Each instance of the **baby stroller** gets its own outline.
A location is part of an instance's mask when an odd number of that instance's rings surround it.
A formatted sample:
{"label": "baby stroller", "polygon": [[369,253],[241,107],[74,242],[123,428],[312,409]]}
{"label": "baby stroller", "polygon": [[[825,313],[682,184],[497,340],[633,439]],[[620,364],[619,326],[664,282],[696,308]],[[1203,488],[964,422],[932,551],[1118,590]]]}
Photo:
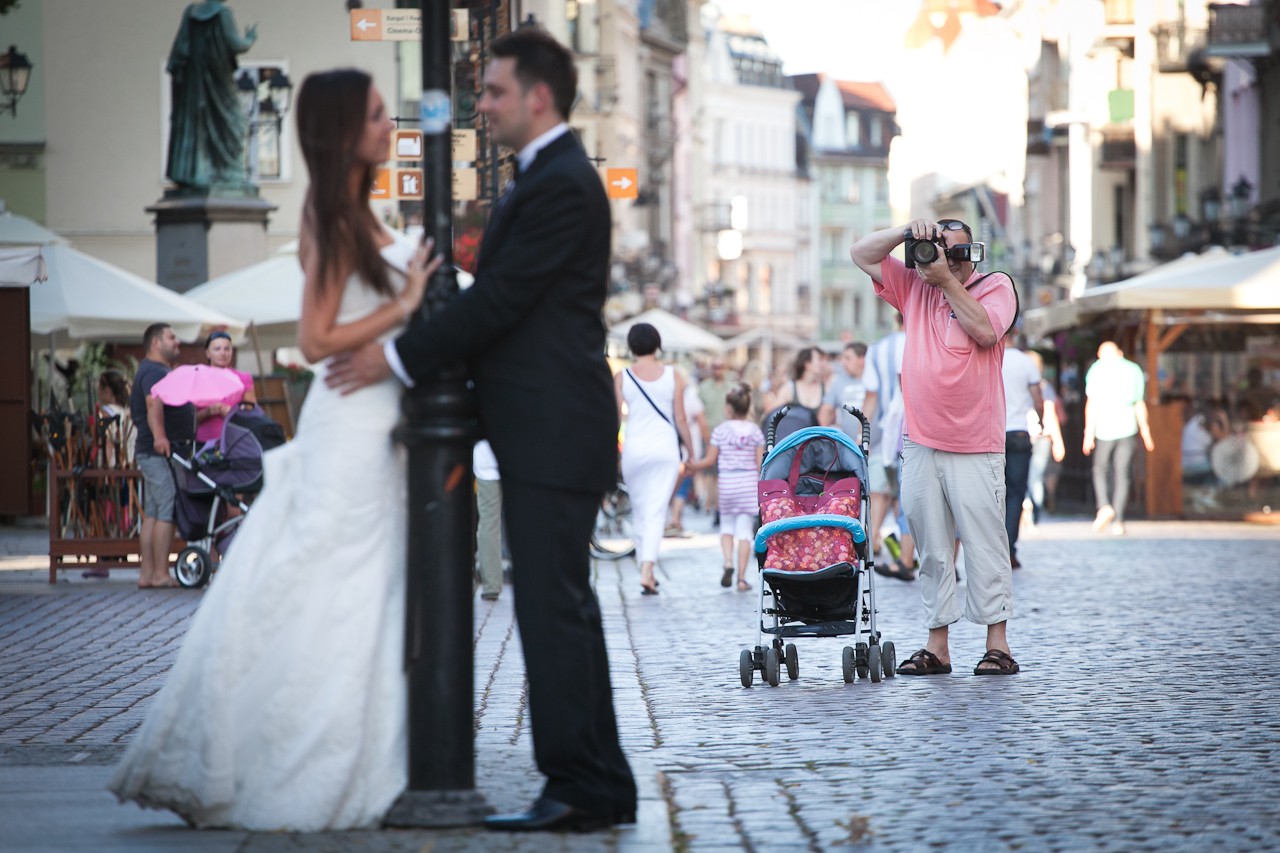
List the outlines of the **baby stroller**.
{"label": "baby stroller", "polygon": [[[799,637],[854,636],[855,645],[843,647],[843,678],[851,684],[856,676],[877,682],[894,674],[896,664],[894,644],[882,641],[875,625],[874,570],[866,533],[869,507],[867,456],[870,437],[869,424],[861,411],[846,405],[845,409],[863,425],[860,446],[838,428],[814,427],[799,429],[774,446],[777,422],[786,414],[785,408],[775,415],[769,428],[758,488],[762,525],[754,541],[760,573],[759,630],[756,647],[740,651],[740,675],[743,687],[751,687],[757,669],[771,686],[778,686],[783,663],[791,681],[799,677],[798,655],[794,644],[783,641]],[[764,635],[773,638],[766,646]]]}
{"label": "baby stroller", "polygon": [[[171,456],[177,488],[175,509],[178,533],[188,544],[179,554],[174,573],[182,587],[199,588],[208,582],[214,569],[212,554],[215,547],[219,554],[225,556],[236,531],[250,509],[245,500],[261,491],[263,483],[263,447],[253,426],[259,420],[273,423],[260,414],[254,415],[255,409],[228,417],[218,438],[197,447],[193,445],[187,457],[175,449]],[[230,515],[226,509],[230,505],[239,509],[239,515]],[[268,429],[266,435],[275,434]]]}

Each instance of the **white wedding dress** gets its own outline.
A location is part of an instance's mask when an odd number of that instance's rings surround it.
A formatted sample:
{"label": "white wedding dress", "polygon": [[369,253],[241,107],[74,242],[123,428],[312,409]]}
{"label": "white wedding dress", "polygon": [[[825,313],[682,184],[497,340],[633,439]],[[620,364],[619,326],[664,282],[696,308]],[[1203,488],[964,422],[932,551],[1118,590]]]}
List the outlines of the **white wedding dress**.
{"label": "white wedding dress", "polygon": [[[121,800],[174,811],[197,827],[306,831],[376,826],[407,783],[407,688],[403,670],[405,509],[403,458],[391,435],[400,413],[401,385],[393,378],[344,397],[326,387],[321,364],[310,386],[293,440],[265,455],[265,483],[194,616],[166,684],[149,705],[147,719],[119,764],[108,788]],[[350,322],[376,309],[383,300],[353,277],[346,285],[338,322]],[[403,237],[383,250],[397,288],[414,246]]]}

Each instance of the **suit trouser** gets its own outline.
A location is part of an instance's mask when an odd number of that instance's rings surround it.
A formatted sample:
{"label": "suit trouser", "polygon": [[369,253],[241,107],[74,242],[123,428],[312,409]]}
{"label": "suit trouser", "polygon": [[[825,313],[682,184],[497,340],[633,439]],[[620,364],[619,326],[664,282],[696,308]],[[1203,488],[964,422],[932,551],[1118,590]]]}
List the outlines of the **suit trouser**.
{"label": "suit trouser", "polygon": [[499,595],[503,587],[502,554],[502,486],[500,480],[477,480],[477,559],[483,593]]}
{"label": "suit trouser", "polygon": [[[1097,509],[1109,504],[1114,508],[1116,521],[1123,522],[1130,488],[1130,469],[1136,448],[1136,436],[1131,435],[1120,439],[1112,440],[1097,440],[1093,452],[1092,475]],[[1113,473],[1114,475],[1114,490],[1110,489]]]}
{"label": "suit trouser", "polygon": [[590,582],[589,543],[603,494],[555,489],[503,479],[503,501],[511,554],[514,603],[528,676],[531,728],[537,768],[547,777],[544,795],[580,808],[605,814],[635,811],[636,785],[619,743],[600,608]]}
{"label": "suit trouser", "polygon": [[[926,611],[926,626],[931,629],[948,625],[963,617],[973,622],[988,625],[1007,620],[1012,614],[1012,573],[1004,524],[1005,489],[1003,453],[957,453],[935,450],[907,440],[901,459],[901,496],[920,563],[921,594]],[[958,536],[964,547],[966,567],[966,598],[963,614],[958,606],[953,544]]]}

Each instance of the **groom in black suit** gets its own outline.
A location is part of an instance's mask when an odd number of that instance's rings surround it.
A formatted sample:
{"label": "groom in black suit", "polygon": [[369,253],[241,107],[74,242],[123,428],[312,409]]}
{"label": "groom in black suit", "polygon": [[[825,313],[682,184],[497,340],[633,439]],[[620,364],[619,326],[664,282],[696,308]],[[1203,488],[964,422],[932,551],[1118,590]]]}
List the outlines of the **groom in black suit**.
{"label": "groom in black suit", "polygon": [[386,347],[371,346],[337,360],[329,371],[329,384],[351,390],[395,373],[411,384],[461,357],[470,363],[482,428],[498,460],[512,560],[514,599],[529,681],[532,734],[537,765],[547,779],[542,795],[526,812],[486,818],[489,828],[520,831],[600,828],[634,821],[637,788],[618,739],[599,605],[590,584],[588,546],[603,493],[616,484],[618,420],[611,376],[604,356],[606,335],[602,314],[609,274],[611,214],[602,181],[566,122],[578,87],[572,54],[541,29],[523,27],[494,41],[479,108],[497,142],[518,151],[517,180],[495,206],[482,241],[474,284]]}

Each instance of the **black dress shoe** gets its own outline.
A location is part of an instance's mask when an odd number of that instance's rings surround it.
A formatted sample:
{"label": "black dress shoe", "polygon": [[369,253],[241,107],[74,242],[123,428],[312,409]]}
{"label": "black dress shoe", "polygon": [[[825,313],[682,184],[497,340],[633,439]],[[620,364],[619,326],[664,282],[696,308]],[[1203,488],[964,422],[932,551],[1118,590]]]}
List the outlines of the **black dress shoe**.
{"label": "black dress shoe", "polygon": [[565,831],[586,832],[609,828],[618,823],[634,822],[634,814],[622,815],[593,813],[547,797],[541,797],[525,812],[502,814],[489,816],[484,819],[485,828],[494,830],[519,832],[538,831]]}

